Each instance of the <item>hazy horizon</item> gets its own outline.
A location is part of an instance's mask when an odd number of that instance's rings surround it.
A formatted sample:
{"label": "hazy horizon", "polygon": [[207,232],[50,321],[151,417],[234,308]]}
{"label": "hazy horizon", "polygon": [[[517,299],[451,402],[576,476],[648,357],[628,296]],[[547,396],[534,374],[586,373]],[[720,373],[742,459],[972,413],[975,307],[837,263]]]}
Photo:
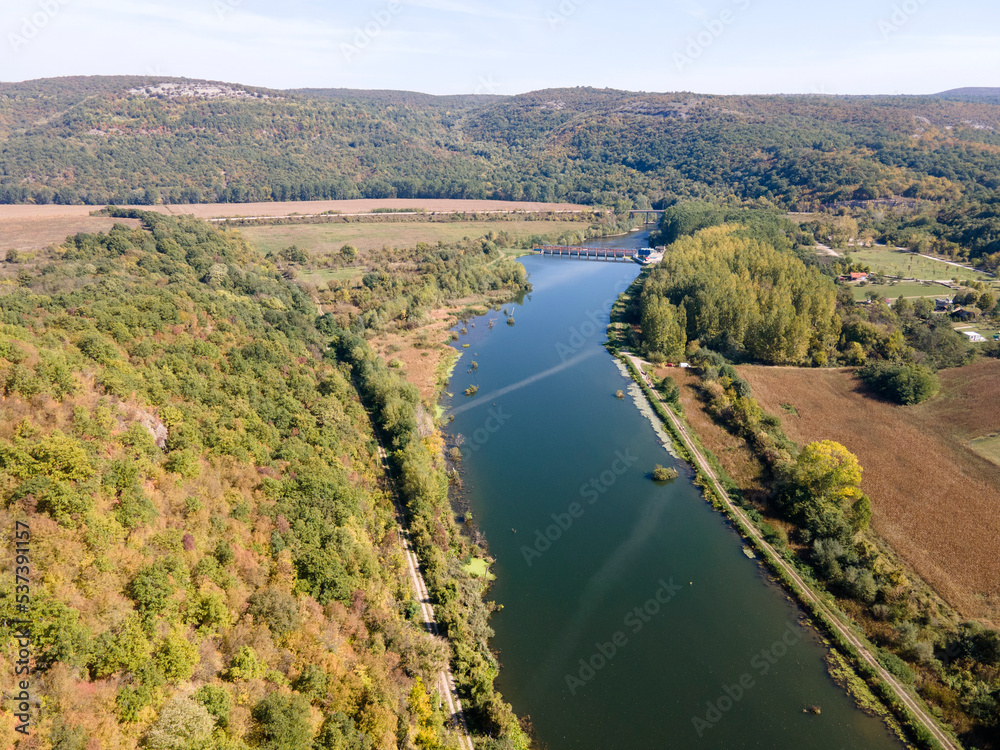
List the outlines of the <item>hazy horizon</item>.
{"label": "hazy horizon", "polygon": [[143,75],[214,80],[275,89],[330,88],[413,91],[435,95],[506,94],[578,86],[649,92],[689,91],[707,94],[927,95],[959,87],[989,87],[1000,66],[1000,9],[982,0],[969,0],[944,6],[924,0],[892,0],[873,4],[849,0],[835,6],[805,7],[787,2],[760,4],[755,0],[677,0],[654,5],[638,0],[622,0],[613,6],[593,0],[510,0],[490,5],[474,0],[372,0],[340,9],[314,0],[292,0],[279,4],[255,0],[179,0],[169,4],[153,0],[11,0],[0,14],[0,77],[11,82],[74,75]]}
{"label": "hazy horizon", "polygon": [[600,91],[617,91],[635,94],[664,95],[681,93],[711,96],[775,96],[798,97],[823,96],[847,98],[851,97],[868,98],[901,96],[906,97],[925,97],[966,90],[987,90],[1000,92],[1000,86],[971,86],[957,85],[944,89],[925,92],[885,92],[863,93],[848,92],[838,93],[791,91],[754,91],[719,94],[714,92],[690,90],[643,90],[612,87],[601,87],[585,84],[566,86],[554,86],[508,93],[457,92],[433,93],[426,91],[388,87],[365,88],[341,86],[292,86],[277,88],[248,81],[215,79],[203,76],[188,76],[154,75],[138,72],[121,72],[117,73],[73,74],[14,80],[0,79],[0,84],[21,84],[35,81],[85,77],[90,78],[132,77],[197,81],[285,92],[334,90],[395,92],[436,97],[460,96],[513,97],[548,90],[590,89]]}

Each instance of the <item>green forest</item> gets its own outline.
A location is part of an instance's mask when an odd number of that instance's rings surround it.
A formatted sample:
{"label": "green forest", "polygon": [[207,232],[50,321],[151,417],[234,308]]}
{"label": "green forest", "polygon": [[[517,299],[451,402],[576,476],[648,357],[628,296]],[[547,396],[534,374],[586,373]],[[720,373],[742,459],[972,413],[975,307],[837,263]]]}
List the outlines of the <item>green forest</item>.
{"label": "green forest", "polygon": [[410,93],[337,90],[272,91],[238,86],[241,97],[209,99],[165,94],[158,84],[185,80],[138,77],[55,78],[0,86],[0,203],[136,204],[368,198],[483,198],[575,202],[616,208],[666,206],[692,199],[761,204],[796,210],[828,209],[865,211],[879,236],[982,261],[990,270],[1000,264],[1000,104],[931,97],[717,96],[689,94],[652,94],[583,88],[547,90],[509,97],[436,97]]}
{"label": "green forest", "polygon": [[[193,220],[118,208],[114,215],[142,222],[140,229],[118,224],[106,234],[76,235],[58,247],[2,264],[0,306],[0,481],[2,528],[11,539],[16,521],[30,525],[35,659],[33,689],[44,705],[35,746],[82,750],[95,740],[103,747],[337,749],[458,747],[449,723],[433,695],[439,671],[450,662],[473,730],[485,748],[525,748],[528,740],[493,686],[498,666],[489,649],[485,582],[463,569],[471,556],[483,556],[454,522],[441,450],[419,422],[416,390],[370,352],[361,315],[320,314],[314,302],[278,265],[233,233]],[[491,290],[509,296],[527,289],[515,262],[492,257],[480,246],[414,250],[414,267],[423,301]],[[376,434],[387,449],[445,640],[425,631],[408,580],[387,480],[377,456]],[[397,297],[388,274],[373,280],[369,314]],[[17,618],[12,568],[6,568],[0,606],[4,624]],[[14,695],[14,665],[5,658],[3,690]],[[4,713],[4,731],[14,732],[11,713]],[[412,321],[425,308],[412,301]]]}
{"label": "green forest", "polygon": [[[968,364],[980,353],[996,357],[1000,352],[994,343],[978,348],[953,328],[949,316],[935,313],[935,304],[930,298],[898,299],[890,306],[875,293],[865,304],[857,305],[849,288],[837,283],[837,275],[847,270],[844,261],[823,264],[813,251],[814,238],[776,209],[733,208],[695,200],[666,208],[653,240],[669,244],[663,260],[646,273],[631,318],[641,332],[630,339],[653,361],[679,361],[703,348],[722,354],[727,360],[775,365],[858,366],[861,378],[875,391],[902,404],[918,403],[937,393],[936,370]],[[955,295],[956,303],[970,306],[987,319],[996,319],[997,297],[981,282],[970,282],[973,288]]]}
{"label": "green forest", "polygon": [[640,300],[642,333],[647,353],[676,361],[683,356],[689,340],[697,340],[712,348],[741,353],[752,360],[772,364],[800,364],[823,360],[839,336],[834,310],[836,296],[833,282],[814,268],[808,268],[792,253],[780,251],[758,240],[738,236],[738,230],[724,224],[676,241],[646,279]]}

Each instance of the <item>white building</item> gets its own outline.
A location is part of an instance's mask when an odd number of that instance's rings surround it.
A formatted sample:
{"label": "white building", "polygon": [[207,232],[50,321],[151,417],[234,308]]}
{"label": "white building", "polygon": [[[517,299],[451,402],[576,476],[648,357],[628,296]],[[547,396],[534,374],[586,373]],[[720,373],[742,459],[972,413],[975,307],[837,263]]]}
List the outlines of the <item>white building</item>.
{"label": "white building", "polygon": [[964,335],[966,335],[972,342],[979,343],[987,341],[982,335],[977,332],[973,331],[963,331]]}

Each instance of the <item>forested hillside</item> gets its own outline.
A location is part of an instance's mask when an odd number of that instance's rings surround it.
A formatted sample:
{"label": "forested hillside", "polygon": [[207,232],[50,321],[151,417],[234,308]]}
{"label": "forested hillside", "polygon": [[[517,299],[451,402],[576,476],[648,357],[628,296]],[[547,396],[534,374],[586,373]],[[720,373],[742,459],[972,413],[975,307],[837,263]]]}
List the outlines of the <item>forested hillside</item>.
{"label": "forested hillside", "polygon": [[[456,746],[432,694],[438,672],[450,659],[475,732],[491,736],[483,747],[521,747],[526,741],[509,709],[492,690],[497,664],[488,649],[483,581],[462,570],[470,555],[481,553],[460,534],[449,508],[443,458],[413,388],[373,355],[363,338],[342,328],[351,316],[320,316],[310,298],[236,233],[217,230],[202,222],[139,212],[118,212],[143,221],[142,229],[118,225],[107,234],[85,235],[0,268],[0,494],[0,529],[11,540],[16,520],[30,525],[31,609],[34,626],[33,722],[38,720],[36,748],[195,748],[344,749]],[[419,251],[426,284],[416,289],[425,301],[489,289],[523,291],[523,275],[500,279],[513,265],[477,251]],[[372,420],[386,441],[438,614],[451,643],[429,635],[419,621],[397,535],[389,492],[377,456]],[[12,567],[7,567],[0,606],[4,623],[16,617]],[[14,665],[4,658],[3,691],[14,695]],[[369,311],[378,307],[396,294],[370,298]],[[3,730],[15,738],[10,712]]]}
{"label": "forested hillside", "polygon": [[803,210],[830,203],[890,199],[903,227],[939,243],[939,249],[970,252],[973,258],[999,253],[1000,107],[987,97],[758,97],[636,93],[578,88],[541,91],[512,97],[435,97],[411,93],[332,90],[273,91],[217,84],[209,95],[187,80],[124,77],[55,79],[0,85],[0,202],[127,203],[244,201],[366,197],[527,199],[641,207],[695,197],[764,203]]}

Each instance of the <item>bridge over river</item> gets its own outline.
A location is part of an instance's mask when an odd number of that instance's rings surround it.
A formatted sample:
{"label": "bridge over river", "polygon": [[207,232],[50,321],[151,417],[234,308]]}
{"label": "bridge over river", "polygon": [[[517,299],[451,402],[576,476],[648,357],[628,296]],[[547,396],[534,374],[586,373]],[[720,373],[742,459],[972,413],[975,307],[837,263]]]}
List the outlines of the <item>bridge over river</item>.
{"label": "bridge over river", "polygon": [[648,256],[650,252],[649,248],[638,249],[632,248],[588,246],[574,246],[544,245],[533,249],[535,252],[545,255],[551,255],[603,261],[632,261]]}

